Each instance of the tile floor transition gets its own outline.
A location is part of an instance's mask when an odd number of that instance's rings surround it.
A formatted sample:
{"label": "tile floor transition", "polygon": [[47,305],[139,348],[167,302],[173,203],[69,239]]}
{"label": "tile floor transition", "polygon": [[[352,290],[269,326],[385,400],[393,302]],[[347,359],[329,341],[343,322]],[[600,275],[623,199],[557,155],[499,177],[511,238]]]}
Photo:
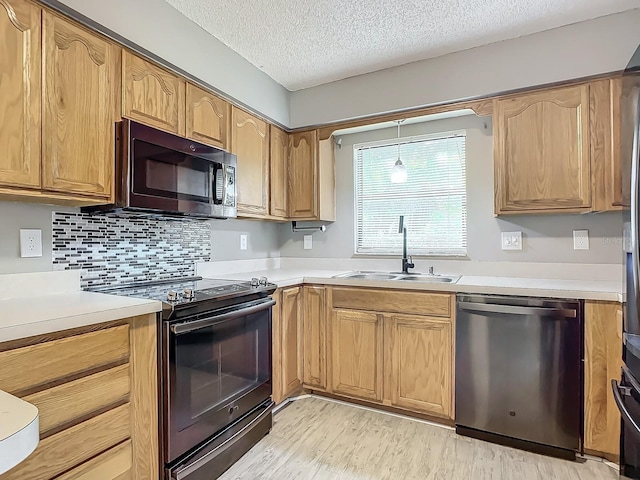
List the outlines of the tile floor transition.
{"label": "tile floor transition", "polygon": [[272,431],[236,464],[222,476],[222,480],[240,479],[245,480],[265,479],[290,480],[308,479],[365,480],[407,479],[434,480],[456,479],[491,480],[610,480],[618,479],[617,471],[604,463],[592,459],[584,463],[564,461],[460,436],[451,430],[404,418],[359,408],[315,397],[298,399],[276,414]]}

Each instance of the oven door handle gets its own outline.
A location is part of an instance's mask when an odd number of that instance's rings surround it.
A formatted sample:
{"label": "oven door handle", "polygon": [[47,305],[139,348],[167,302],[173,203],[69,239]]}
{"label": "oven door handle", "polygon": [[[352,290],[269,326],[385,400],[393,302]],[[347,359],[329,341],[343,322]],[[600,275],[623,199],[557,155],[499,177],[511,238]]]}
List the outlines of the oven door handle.
{"label": "oven door handle", "polygon": [[260,302],[259,304],[250,306],[224,314],[211,317],[206,319],[186,322],[173,325],[170,328],[175,335],[179,335],[188,333],[232,320],[242,316],[248,315],[271,308],[277,302],[270,298],[269,300]]}
{"label": "oven door handle", "polygon": [[613,392],[614,399],[621,414],[622,420],[626,423],[637,438],[640,438],[640,427],[634,419],[624,403],[622,399],[621,389],[622,388],[615,379],[611,379],[611,384]]}

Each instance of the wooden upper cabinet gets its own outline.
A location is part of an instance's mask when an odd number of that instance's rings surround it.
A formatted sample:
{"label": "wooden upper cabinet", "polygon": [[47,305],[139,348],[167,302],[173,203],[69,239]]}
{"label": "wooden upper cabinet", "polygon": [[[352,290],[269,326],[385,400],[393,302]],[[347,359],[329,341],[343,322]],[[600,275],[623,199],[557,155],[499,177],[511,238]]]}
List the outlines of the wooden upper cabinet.
{"label": "wooden upper cabinet", "polygon": [[497,214],[530,212],[575,211],[590,211],[592,201],[589,129],[589,113],[590,101],[588,84],[531,93],[496,100],[494,108],[494,148],[496,183],[496,201],[495,210]]}
{"label": "wooden upper cabinet", "polygon": [[186,136],[196,141],[226,149],[228,144],[227,137],[230,112],[230,106],[227,102],[213,94],[187,82],[186,89]]}
{"label": "wooden upper cabinet", "polygon": [[327,385],[327,313],[326,288],[322,287],[306,286],[304,290],[303,301],[304,308],[303,331],[303,381],[306,387],[316,389],[326,389]]}
{"label": "wooden upper cabinet", "polygon": [[179,135],[185,135],[185,81],[153,64],[125,50],[122,55],[123,87],[123,116]]}
{"label": "wooden upper cabinet", "polygon": [[269,214],[269,187],[270,183],[269,160],[269,125],[262,120],[232,105],[231,138],[230,151],[237,156],[238,215],[247,214],[257,216]]}
{"label": "wooden upper cabinet", "polygon": [[14,187],[27,187],[38,188],[41,182],[40,161],[41,58],[40,51],[41,37],[41,9],[26,0],[2,0],[0,4],[0,92],[0,144],[3,150],[0,160],[0,185]]}
{"label": "wooden upper cabinet", "polygon": [[43,11],[43,73],[44,83],[43,96],[44,102],[42,131],[43,143],[42,168],[43,188],[59,192],[111,198],[113,193],[115,124],[118,116],[120,81],[120,48],[100,37],[58,16]]}
{"label": "wooden upper cabinet", "polygon": [[289,139],[288,134],[276,127],[271,126],[270,153],[270,173],[271,177],[270,188],[270,215],[279,217],[287,218],[288,214],[288,165]]}
{"label": "wooden upper cabinet", "polygon": [[391,315],[385,318],[385,341],[387,345],[385,353],[390,359],[388,370],[385,374],[385,382],[389,385],[392,405],[423,413],[452,418],[452,323],[447,320],[421,316]]}
{"label": "wooden upper cabinet", "polygon": [[622,144],[622,113],[621,109],[623,100],[622,95],[622,76],[609,80],[610,86],[609,90],[611,106],[611,130],[612,134],[611,145],[611,156],[608,165],[605,165],[605,182],[607,186],[607,202],[606,209],[617,209],[623,207],[622,168],[622,157],[623,153]]}
{"label": "wooden upper cabinet", "polygon": [[290,136],[289,169],[289,218],[296,219],[316,220],[319,218],[318,183],[319,174],[318,169],[318,158],[317,131],[296,132]]}
{"label": "wooden upper cabinet", "polygon": [[333,136],[318,142],[318,152],[319,174],[318,186],[319,206],[319,220],[332,222],[336,220],[336,207],[335,166],[335,140]]}
{"label": "wooden upper cabinet", "polygon": [[592,186],[592,211],[608,211],[621,209],[622,201],[621,164],[620,166],[621,150],[620,125],[621,119],[620,105],[621,99],[621,78],[594,81],[590,83],[590,108],[589,117],[590,129],[589,133],[590,143]]}
{"label": "wooden upper cabinet", "polygon": [[375,313],[351,310],[334,309],[330,326],[332,379],[331,392],[376,401],[382,401],[383,375],[383,315]]}

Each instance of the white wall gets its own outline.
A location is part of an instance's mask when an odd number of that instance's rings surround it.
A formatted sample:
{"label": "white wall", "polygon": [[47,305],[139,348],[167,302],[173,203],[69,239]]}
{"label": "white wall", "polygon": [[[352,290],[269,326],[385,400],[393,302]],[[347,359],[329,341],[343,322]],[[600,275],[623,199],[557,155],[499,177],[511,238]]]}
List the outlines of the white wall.
{"label": "white wall", "polygon": [[[47,205],[29,204],[13,202],[0,202],[0,274],[7,273],[16,273],[42,271],[52,271],[52,211],[76,211],[72,208],[58,207]],[[19,230],[22,228],[42,229],[43,256],[32,258],[20,258]]]}
{"label": "white wall", "polygon": [[[466,151],[467,155],[467,202],[468,256],[470,260],[482,262],[532,262],[565,263],[619,264],[622,260],[621,246],[622,218],[620,213],[553,215],[526,215],[514,217],[495,218],[493,211],[494,192],[493,187],[493,147],[491,121],[473,115],[404,126],[402,130],[402,136],[409,136],[462,129],[467,129]],[[294,234],[284,226],[280,228],[281,257],[315,257],[348,258],[354,256],[354,187],[353,144],[395,138],[397,133],[393,128],[342,136],[342,149],[336,149],[336,172],[337,218],[335,223],[327,225],[327,233],[313,233],[313,250],[303,250],[303,233]],[[523,251],[501,251],[501,231],[523,231]],[[573,250],[572,233],[573,229],[588,229],[590,236],[590,250],[582,251]]]}
{"label": "white wall", "polygon": [[640,9],[626,12],[472,49],[338,81],[291,93],[291,126],[296,127],[313,125],[397,110],[492,94],[498,92],[624,69],[640,41]]}
{"label": "white wall", "polygon": [[[227,220],[212,220],[212,260],[233,260],[263,258],[272,258],[280,256],[279,233],[278,224],[264,221],[231,219]],[[240,234],[247,234],[248,246],[247,250],[240,250]]]}
{"label": "white wall", "polygon": [[61,2],[133,42],[206,82],[233,98],[281,124],[286,126],[290,125],[289,112],[289,91],[180,13],[164,1],[152,0],[61,0]]}

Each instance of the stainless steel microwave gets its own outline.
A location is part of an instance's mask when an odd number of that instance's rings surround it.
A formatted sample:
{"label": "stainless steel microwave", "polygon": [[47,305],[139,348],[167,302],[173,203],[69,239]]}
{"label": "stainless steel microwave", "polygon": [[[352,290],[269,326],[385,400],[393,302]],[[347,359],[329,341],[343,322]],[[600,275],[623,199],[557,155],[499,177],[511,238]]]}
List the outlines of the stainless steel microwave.
{"label": "stainless steel microwave", "polygon": [[237,216],[237,161],[236,156],[218,148],[206,145],[128,120],[117,123],[116,134],[116,204],[84,208],[90,211],[108,211],[119,210],[214,218],[232,218]]}

